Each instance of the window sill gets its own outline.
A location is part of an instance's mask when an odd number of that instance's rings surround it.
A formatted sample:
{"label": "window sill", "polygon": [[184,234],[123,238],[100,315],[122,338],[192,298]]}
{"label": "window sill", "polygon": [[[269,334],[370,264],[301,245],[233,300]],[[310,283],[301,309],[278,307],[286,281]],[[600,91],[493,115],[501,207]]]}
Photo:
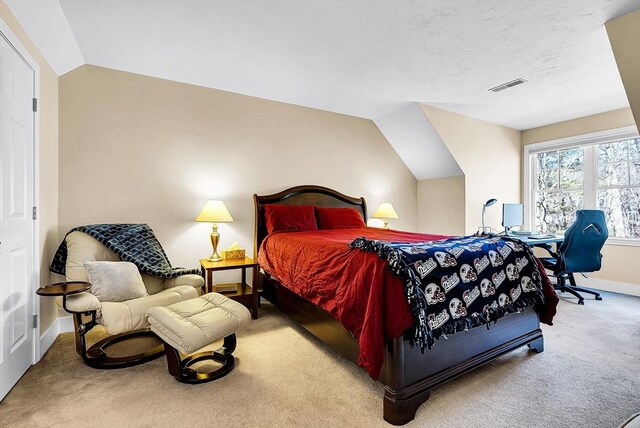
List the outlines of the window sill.
{"label": "window sill", "polygon": [[622,238],[608,238],[605,244],[606,245],[623,246],[640,247],[640,239]]}

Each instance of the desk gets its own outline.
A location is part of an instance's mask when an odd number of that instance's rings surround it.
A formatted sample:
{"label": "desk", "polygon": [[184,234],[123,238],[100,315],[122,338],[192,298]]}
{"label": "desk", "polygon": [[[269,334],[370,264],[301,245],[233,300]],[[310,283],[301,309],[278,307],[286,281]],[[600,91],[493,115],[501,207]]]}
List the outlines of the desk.
{"label": "desk", "polygon": [[546,245],[554,243],[557,245],[563,242],[565,236],[555,236],[547,238],[533,238],[526,236],[521,236],[509,235],[509,237],[517,239],[531,246],[535,246],[546,247]]}
{"label": "desk", "polygon": [[[557,257],[558,248],[563,241],[565,236],[556,236],[551,237],[547,238],[533,238],[526,236],[510,236],[513,238],[520,240],[520,241],[529,245],[532,247],[537,247],[546,250],[549,254],[542,257],[539,254],[535,257],[542,258],[552,256]],[[553,251],[551,244],[555,244],[555,251]]]}

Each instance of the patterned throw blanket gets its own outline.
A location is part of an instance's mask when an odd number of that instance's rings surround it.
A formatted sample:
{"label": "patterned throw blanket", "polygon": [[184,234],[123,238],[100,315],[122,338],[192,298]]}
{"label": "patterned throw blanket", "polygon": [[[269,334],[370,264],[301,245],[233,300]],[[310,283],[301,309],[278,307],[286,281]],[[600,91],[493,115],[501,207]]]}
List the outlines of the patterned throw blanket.
{"label": "patterned throw blanket", "polygon": [[[167,256],[152,230],[147,224],[96,224],[77,227],[69,231],[67,235],[74,231],[80,231],[90,235],[118,255],[122,260],[134,263],[140,271],[156,277],[171,278],[186,274],[200,274],[200,269],[172,268]],[[50,267],[50,271],[65,276],[65,271],[67,255],[66,234],[54,257]]]}
{"label": "patterned throw blanket", "polygon": [[511,238],[494,236],[490,237],[467,236],[435,241],[409,244],[370,240],[363,237],[355,239],[349,246],[368,252],[376,252],[380,258],[386,259],[392,272],[403,279],[406,296],[415,321],[415,342],[423,349],[430,348],[440,336],[465,330],[495,321],[507,314],[519,311],[526,307],[543,304],[542,278],[536,261],[529,247]]}

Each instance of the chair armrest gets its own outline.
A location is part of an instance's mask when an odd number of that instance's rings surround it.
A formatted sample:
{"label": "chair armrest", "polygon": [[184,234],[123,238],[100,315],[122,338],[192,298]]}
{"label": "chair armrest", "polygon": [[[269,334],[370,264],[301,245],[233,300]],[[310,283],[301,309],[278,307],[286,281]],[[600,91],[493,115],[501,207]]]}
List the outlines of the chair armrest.
{"label": "chair armrest", "polygon": [[189,274],[187,275],[183,275],[173,278],[169,278],[164,280],[163,285],[165,289],[171,288],[182,285],[187,285],[199,289],[204,285],[204,278],[199,275],[195,274]]}
{"label": "chair armrest", "polygon": [[[84,292],[80,293],[66,296],[66,309],[71,312],[76,312],[81,313],[93,311],[99,311],[101,308],[101,302],[94,295],[89,292]],[[56,303],[62,307],[63,297],[58,297],[60,298],[56,298]]]}
{"label": "chair armrest", "polygon": [[560,261],[561,257],[558,253],[554,252],[551,245],[547,243],[539,245],[540,248],[544,248],[550,255],[559,261]]}

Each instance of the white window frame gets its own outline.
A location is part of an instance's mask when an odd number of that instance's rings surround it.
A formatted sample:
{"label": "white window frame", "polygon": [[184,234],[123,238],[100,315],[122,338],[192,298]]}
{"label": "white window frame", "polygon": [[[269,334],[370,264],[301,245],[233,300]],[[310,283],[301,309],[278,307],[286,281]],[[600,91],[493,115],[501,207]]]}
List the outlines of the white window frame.
{"label": "white window frame", "polygon": [[[625,127],[591,133],[525,145],[524,150],[524,194],[525,226],[526,230],[532,230],[535,223],[535,213],[533,197],[535,196],[532,186],[535,180],[533,175],[536,171],[535,159],[533,155],[544,152],[579,146],[587,146],[635,138],[639,137],[638,131],[634,125]],[[596,199],[595,193],[597,185],[597,156],[588,156],[589,151],[585,151],[584,166],[584,181],[594,183],[594,187],[590,186],[584,186],[584,209],[595,209]],[[640,239],[611,237],[605,243],[611,245],[640,246]]]}

